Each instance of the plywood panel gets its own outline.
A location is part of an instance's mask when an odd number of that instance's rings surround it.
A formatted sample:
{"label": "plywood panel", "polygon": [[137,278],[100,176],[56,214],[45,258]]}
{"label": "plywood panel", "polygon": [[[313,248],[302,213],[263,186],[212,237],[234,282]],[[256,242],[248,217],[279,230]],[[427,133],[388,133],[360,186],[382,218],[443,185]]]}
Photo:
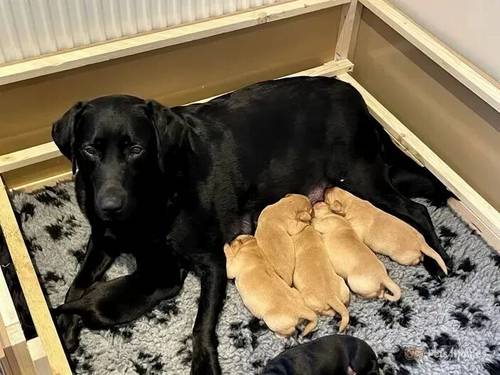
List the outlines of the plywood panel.
{"label": "plywood panel", "polygon": [[400,120],[404,123],[451,167],[496,208],[500,208],[500,145],[500,114],[493,109],[385,24],[366,8],[362,15],[354,59],[354,77]]}
{"label": "plywood panel", "polygon": [[124,58],[0,87],[0,154],[13,151],[49,141],[51,123],[76,101],[113,93],[126,93],[156,99],[166,104],[174,105],[232,90],[247,84],[301,70],[332,60],[338,26],[340,7],[329,9],[193,42]]}

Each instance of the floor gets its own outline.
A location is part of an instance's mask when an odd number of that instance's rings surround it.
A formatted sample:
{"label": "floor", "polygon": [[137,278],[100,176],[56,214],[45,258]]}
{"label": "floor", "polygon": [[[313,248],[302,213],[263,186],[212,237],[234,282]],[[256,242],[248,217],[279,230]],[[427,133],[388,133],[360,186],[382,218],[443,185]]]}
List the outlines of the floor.
{"label": "floor", "polygon": [[[348,333],[366,340],[376,351],[385,374],[500,374],[500,255],[490,248],[447,207],[439,208],[427,206],[444,246],[454,260],[455,268],[442,285],[430,278],[422,266],[404,267],[383,258],[391,276],[402,287],[403,297],[398,303],[353,298],[350,308],[351,324]],[[131,324],[109,330],[95,331],[83,330],[81,337],[81,346],[73,357],[79,374],[189,374],[191,334],[199,293],[199,282],[190,274],[180,295],[173,300],[164,302],[150,313]],[[31,194],[19,193],[12,199],[20,215],[27,242],[43,280],[52,305],[56,306],[62,302],[67,289],[83,258],[89,227],[76,204],[72,183],[66,183]],[[268,360],[284,349],[311,338],[278,338],[244,308],[233,284],[229,284],[227,298],[218,328],[220,361],[225,374],[258,374]],[[132,271],[135,266],[133,258],[120,257],[106,275],[111,278]],[[336,318],[323,318],[313,338],[336,332],[338,324]]]}

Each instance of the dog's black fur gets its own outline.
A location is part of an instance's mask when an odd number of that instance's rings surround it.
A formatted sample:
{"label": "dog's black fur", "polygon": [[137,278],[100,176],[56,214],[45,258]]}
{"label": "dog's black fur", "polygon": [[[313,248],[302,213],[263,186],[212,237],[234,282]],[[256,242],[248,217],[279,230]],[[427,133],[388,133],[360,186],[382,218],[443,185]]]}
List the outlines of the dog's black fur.
{"label": "dog's black fur", "polygon": [[287,350],[268,362],[261,375],[379,375],[379,369],[376,355],[370,346],[364,341],[356,337],[345,335],[331,335],[316,339],[307,343],[299,345]]}
{"label": "dog's black fur", "polygon": [[[219,374],[215,328],[225,295],[226,277],[223,244],[242,232],[249,232],[254,229],[245,224],[250,217],[253,224],[261,209],[288,193],[309,194],[330,185],[340,186],[401,218],[421,231],[430,245],[447,261],[425,207],[410,200],[395,188],[389,177],[391,143],[385,140],[380,126],[369,114],[360,94],[348,84],[331,78],[300,77],[259,83],[204,103],[171,108],[130,96],[107,96],[74,105],[53,127],[53,138],[63,154],[73,162],[78,202],[92,226],[86,257],[66,297],[66,303],[57,310],[65,344],[76,347],[79,315],[89,327],[102,327],[133,320],[165,298],[173,297],[181,288],[184,276],[179,261],[199,275],[202,287],[193,334],[192,374]],[[138,270],[132,275],[106,282],[101,277],[116,255],[122,251],[131,252],[137,258]],[[434,262],[426,261],[424,265],[436,278],[443,275]]]}

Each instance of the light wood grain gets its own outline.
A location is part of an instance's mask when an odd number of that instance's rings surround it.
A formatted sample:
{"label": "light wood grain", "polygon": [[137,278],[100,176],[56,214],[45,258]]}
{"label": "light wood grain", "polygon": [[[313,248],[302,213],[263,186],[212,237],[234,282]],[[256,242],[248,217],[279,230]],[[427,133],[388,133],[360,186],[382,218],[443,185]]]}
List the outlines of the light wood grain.
{"label": "light wood grain", "polygon": [[428,169],[460,199],[468,208],[471,212],[480,219],[486,229],[498,239],[500,236],[500,213],[495,209],[427,146],[379,102],[353,78],[348,74],[338,75],[339,79],[349,83],[359,91],[366,102],[370,112],[374,117],[386,130],[401,145],[407,150]]}
{"label": "light wood grain", "polygon": [[47,160],[60,156],[61,154],[58,148],[52,141],[44,144],[0,156],[0,173],[2,173]]}
{"label": "light wood grain", "polygon": [[9,364],[5,353],[3,349],[2,343],[0,341],[0,374],[7,375],[15,375],[12,371]]}
{"label": "light wood grain", "polygon": [[344,5],[342,11],[338,36],[337,43],[335,49],[335,60],[342,60],[347,59],[352,60],[354,53],[357,37],[361,15],[363,7],[357,0],[353,0],[348,4]]}
{"label": "light wood grain", "polygon": [[[54,142],[49,142],[44,144],[25,149],[0,156],[0,173],[2,173],[55,158],[61,155],[61,154]],[[289,75],[289,77],[304,75],[309,76],[333,76],[351,71],[354,65],[347,59],[339,61],[331,61],[317,67]],[[196,102],[206,102],[216,97],[216,96],[204,99]]]}
{"label": "light wood grain", "polygon": [[292,17],[348,3],[350,0],[296,0],[277,4],[255,10],[208,20],[197,23],[181,26],[161,31],[118,40],[52,55],[24,61],[0,67],[0,85],[11,83],[53,73],[132,55],[230,32],[262,24]]}
{"label": "light wood grain", "polygon": [[489,227],[469,208],[462,202],[451,197],[448,201],[448,205],[473,229],[477,231],[480,236],[495,250],[500,253],[500,238],[498,235],[491,231]]}
{"label": "light wood grain", "polygon": [[367,8],[431,59],[496,110],[500,113],[500,84],[463,57],[448,47],[405,15],[384,0],[358,0]]}
{"label": "light wood grain", "polygon": [[30,353],[31,359],[34,365],[37,375],[51,375],[52,373],[49,362],[41,341],[39,337],[37,337],[32,339],[28,340],[27,344],[29,353]]}
{"label": "light wood grain", "polygon": [[22,288],[34,324],[48,357],[52,370],[54,374],[72,374],[53,322],[46,302],[21,233],[19,228],[3,182],[0,179],[0,225],[2,229],[8,249]]}

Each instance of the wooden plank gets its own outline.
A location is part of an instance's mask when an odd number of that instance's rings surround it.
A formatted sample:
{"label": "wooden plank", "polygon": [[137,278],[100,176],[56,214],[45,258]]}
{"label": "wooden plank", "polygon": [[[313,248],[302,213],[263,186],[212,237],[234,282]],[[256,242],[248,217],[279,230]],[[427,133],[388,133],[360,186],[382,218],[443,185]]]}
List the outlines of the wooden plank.
{"label": "wooden plank", "polygon": [[[54,142],[49,142],[44,144],[25,149],[0,156],[0,173],[2,173],[54,158],[60,156],[61,154]],[[331,61],[317,67],[289,75],[289,77],[304,75],[309,76],[319,76],[319,75],[331,77],[340,74],[352,71],[353,65],[350,61],[345,59],[340,61]],[[216,96],[204,99],[196,102],[206,102],[218,96]]]}
{"label": "wooden plank", "polygon": [[47,143],[4,155],[0,157],[0,174],[11,170],[20,168],[31,164],[35,164],[61,155],[60,151],[53,142]]}
{"label": "wooden plank", "polygon": [[22,191],[28,193],[35,191],[47,186],[53,186],[60,182],[71,181],[73,176],[71,171],[67,171],[69,172],[62,173],[51,177],[45,178],[35,181],[22,185],[17,186],[9,187],[9,191]]}
{"label": "wooden plank", "polygon": [[500,84],[463,57],[451,49],[384,0],[359,0],[362,4],[431,59],[496,110],[500,113]]}
{"label": "wooden plank", "polygon": [[353,0],[348,4],[344,5],[342,11],[338,36],[335,52],[335,60],[342,60],[347,59],[352,60],[353,58],[361,16],[363,7],[357,0]]}
{"label": "wooden plank", "polygon": [[15,375],[11,369],[7,359],[5,353],[3,349],[2,343],[0,341],[0,374],[7,375]]}
{"label": "wooden plank", "polygon": [[500,238],[497,236],[489,228],[477,215],[462,202],[451,197],[448,201],[448,205],[454,210],[456,214],[462,218],[470,227],[478,232],[485,241],[489,245],[498,252],[500,253]]}
{"label": "wooden plank", "polygon": [[486,229],[498,240],[500,239],[500,213],[494,208],[465,181],[455,172],[427,146],[393,115],[354,79],[348,74],[342,74],[337,78],[349,83],[360,92],[367,104],[370,112],[374,117],[386,130],[395,139],[429,170],[459,198],[468,208],[483,224]]}
{"label": "wooden plank", "polygon": [[33,361],[36,372],[37,375],[51,375],[52,373],[49,362],[41,341],[39,337],[38,337],[28,340],[27,344],[29,353],[30,353],[31,359]]}
{"label": "wooden plank", "polygon": [[24,61],[0,67],[0,85],[19,81],[119,58],[217,35],[296,16],[348,3],[350,0],[295,0],[268,6],[255,10],[222,17],[151,33],[108,42],[79,49],[67,51],[57,54]]}
{"label": "wooden plank", "polygon": [[71,371],[43,294],[21,233],[19,228],[6,190],[2,180],[0,180],[0,223],[10,255],[16,271],[29,309],[37,332],[46,351],[52,370],[54,374],[71,374]]}
{"label": "wooden plank", "polygon": [[36,375],[35,368],[28,350],[27,343],[20,323],[16,323],[9,326],[4,327],[8,338],[7,342],[2,338],[3,349],[8,363],[11,370],[14,374],[31,375]]}
{"label": "wooden plank", "polygon": [[22,327],[20,322],[3,273],[0,268],[0,345],[3,350],[4,361],[12,373],[17,374],[26,374],[35,375],[35,369],[31,361]]}

